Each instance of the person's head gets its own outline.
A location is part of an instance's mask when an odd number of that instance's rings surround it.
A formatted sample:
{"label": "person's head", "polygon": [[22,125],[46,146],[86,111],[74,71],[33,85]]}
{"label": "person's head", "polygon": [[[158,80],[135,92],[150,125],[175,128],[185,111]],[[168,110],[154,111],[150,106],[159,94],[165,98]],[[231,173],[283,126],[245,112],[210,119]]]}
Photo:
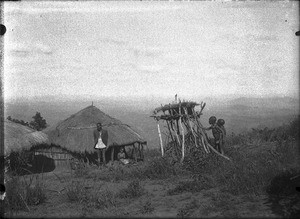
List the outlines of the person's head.
{"label": "person's head", "polygon": [[99,121],[99,123],[97,123],[97,130],[100,131],[102,130],[102,125]]}
{"label": "person's head", "polygon": [[218,119],[217,124],[217,125],[222,126],[226,123],[225,122],[223,119]]}
{"label": "person's head", "polygon": [[217,120],[215,116],[211,116],[209,119],[209,124],[211,124],[211,125],[216,123],[216,119]]}
{"label": "person's head", "polygon": [[122,148],[124,147],[120,148],[120,152],[124,153],[122,152],[124,152],[124,148]]}

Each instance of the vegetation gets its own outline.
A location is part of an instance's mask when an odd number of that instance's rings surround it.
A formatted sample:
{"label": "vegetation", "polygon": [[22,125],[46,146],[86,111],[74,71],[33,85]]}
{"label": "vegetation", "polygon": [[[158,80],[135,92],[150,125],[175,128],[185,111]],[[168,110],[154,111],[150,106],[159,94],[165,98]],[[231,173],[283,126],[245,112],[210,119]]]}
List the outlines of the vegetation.
{"label": "vegetation", "polygon": [[29,122],[24,122],[26,121],[22,120],[15,119],[10,116],[7,117],[8,120],[13,122],[18,123],[22,125],[27,126],[38,131],[40,131],[46,128],[47,127],[47,123],[45,119],[42,117],[40,112],[36,112],[36,114],[32,117],[33,119],[33,121]]}
{"label": "vegetation", "polygon": [[[178,217],[211,216],[238,217],[242,216],[238,206],[242,199],[251,202],[248,207],[254,209],[258,208],[257,200],[264,195],[268,196],[268,203],[276,214],[286,217],[292,217],[299,211],[300,195],[296,194],[293,189],[300,180],[298,148],[298,119],[289,124],[273,129],[254,129],[245,134],[228,136],[225,153],[230,157],[231,161],[226,160],[213,153],[205,154],[201,149],[196,149],[185,159],[183,164],[173,163],[166,157],[162,158],[158,150],[150,150],[145,152],[145,162],[140,162],[136,165],[121,165],[117,161],[105,167],[95,168],[96,166],[79,161],[68,179],[63,180],[59,179],[64,189],[59,195],[64,197],[69,204],[82,206],[83,215],[96,211],[102,215],[106,212],[115,213],[112,209],[119,209],[122,216],[133,216],[137,214],[154,214],[158,208],[158,199],[153,199],[153,192],[149,192],[148,182],[159,184],[163,187],[160,193],[166,200],[183,198],[186,193],[193,193],[182,205],[177,205],[176,213]],[[27,210],[33,205],[38,205],[47,199],[44,184],[36,179],[36,183],[24,183],[19,176],[8,182],[7,191],[7,204],[12,211]],[[120,188],[105,188],[101,186],[105,185],[126,184]],[[127,211],[123,207],[132,204],[138,213]],[[199,202],[199,194],[207,201]],[[170,203],[171,207],[177,203]],[[138,205],[134,205],[135,200]]]}
{"label": "vegetation", "polygon": [[12,176],[8,181],[6,184],[6,191],[5,208],[9,210],[8,211],[12,213],[16,211],[24,210],[28,211],[30,210],[29,206],[36,205],[38,205],[44,203],[46,199],[46,193],[44,185],[42,181],[37,175],[34,181],[34,176],[30,176],[28,180],[24,177],[16,176]]}
{"label": "vegetation", "polygon": [[138,180],[134,180],[130,182],[127,187],[119,191],[118,196],[118,197],[123,198],[136,198],[142,196],[144,192],[144,188],[143,188]]}

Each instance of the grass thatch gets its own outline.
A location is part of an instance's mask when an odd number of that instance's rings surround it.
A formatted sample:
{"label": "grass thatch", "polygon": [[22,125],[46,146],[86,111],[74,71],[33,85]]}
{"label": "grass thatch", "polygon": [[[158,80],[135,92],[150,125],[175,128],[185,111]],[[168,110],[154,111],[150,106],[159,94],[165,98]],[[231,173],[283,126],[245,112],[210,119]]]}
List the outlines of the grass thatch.
{"label": "grass thatch", "polygon": [[62,147],[74,152],[87,152],[91,153],[95,152],[94,145],[94,141],[93,132],[96,128],[96,123],[101,122],[104,130],[105,128],[108,132],[108,147],[115,146],[123,146],[130,145],[134,143],[146,143],[146,141],[135,131],[129,126],[116,119],[111,117],[104,113],[94,106],[89,106],[61,122],[54,128],[52,128],[45,132],[49,135],[51,143],[62,146]]}
{"label": "grass thatch", "polygon": [[27,150],[31,148],[33,146],[38,144],[49,143],[48,137],[45,133],[37,131],[34,130],[28,127],[12,122],[8,121],[4,121],[4,143],[5,147],[4,154],[8,155],[13,151],[17,152],[23,150]]}

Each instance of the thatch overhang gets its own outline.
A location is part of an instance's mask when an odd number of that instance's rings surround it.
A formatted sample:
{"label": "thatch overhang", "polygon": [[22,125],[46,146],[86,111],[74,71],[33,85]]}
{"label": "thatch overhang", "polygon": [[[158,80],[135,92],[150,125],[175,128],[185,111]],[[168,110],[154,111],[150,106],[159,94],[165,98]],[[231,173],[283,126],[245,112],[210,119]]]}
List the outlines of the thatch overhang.
{"label": "thatch overhang", "polygon": [[84,152],[93,153],[97,150],[94,149],[94,140],[93,133],[96,128],[96,123],[101,122],[104,129],[108,131],[108,147],[120,146],[124,146],[131,145],[137,143],[143,144],[147,144],[146,140],[130,126],[116,119],[111,117],[100,110],[94,106],[89,106],[57,124],[56,126],[46,130],[46,134],[48,134],[51,143],[58,145],[70,151],[83,153]]}
{"label": "thatch overhang", "polygon": [[9,121],[4,121],[4,155],[6,156],[10,154],[12,152],[18,152],[24,150],[28,150],[32,147],[39,144],[48,144],[49,142],[47,134],[44,133],[40,131],[35,131],[35,130],[23,125]]}

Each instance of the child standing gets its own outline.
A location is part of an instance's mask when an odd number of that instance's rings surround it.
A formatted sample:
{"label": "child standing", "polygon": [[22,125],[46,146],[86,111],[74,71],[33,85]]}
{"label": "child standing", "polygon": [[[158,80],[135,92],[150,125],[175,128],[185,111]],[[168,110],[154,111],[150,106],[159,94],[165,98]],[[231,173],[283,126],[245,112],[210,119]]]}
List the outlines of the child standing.
{"label": "child standing", "polygon": [[[217,150],[218,151],[223,154],[224,152],[223,148],[224,134],[222,129],[223,128],[219,126],[218,123],[220,119],[219,119],[217,123],[217,118],[215,116],[211,116],[209,119],[209,123],[211,126],[207,128],[203,128],[206,130],[212,130],[212,133],[214,138],[215,146]],[[225,135],[226,135],[226,131],[225,131]],[[225,127],[224,129],[225,130]]]}
{"label": "child standing", "polygon": [[224,126],[225,125],[225,121],[222,119],[218,119],[217,124],[218,128],[221,130],[220,137],[220,144],[219,142],[220,149],[220,153],[224,154],[224,147],[226,135],[226,130]]}

